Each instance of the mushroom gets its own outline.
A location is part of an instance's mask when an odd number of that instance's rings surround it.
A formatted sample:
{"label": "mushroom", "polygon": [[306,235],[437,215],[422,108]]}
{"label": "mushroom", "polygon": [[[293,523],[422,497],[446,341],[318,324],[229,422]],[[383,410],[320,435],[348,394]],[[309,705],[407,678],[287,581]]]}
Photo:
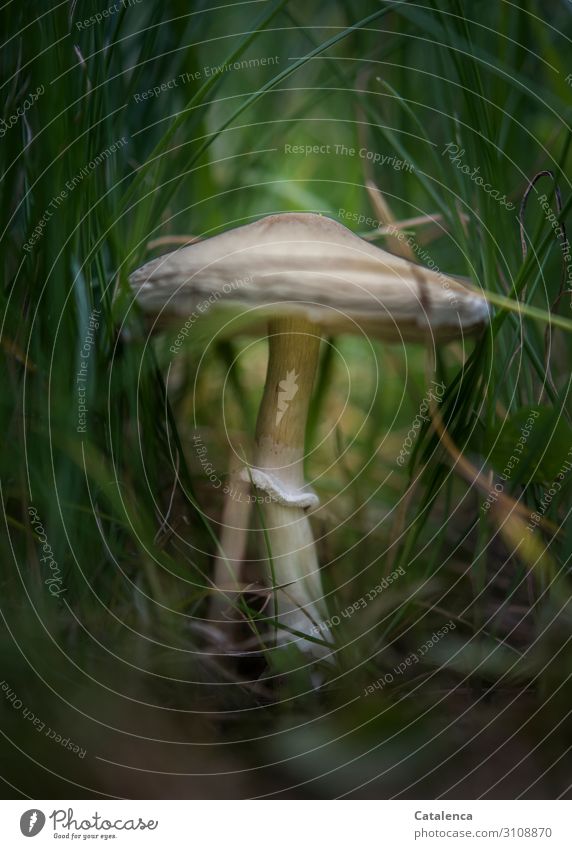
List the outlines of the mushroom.
{"label": "mushroom", "polygon": [[[259,495],[270,550],[268,582],[272,584],[271,598],[278,642],[299,639],[299,647],[317,656],[325,649],[307,637],[318,634],[327,641],[328,631],[315,627],[326,620],[317,555],[307,512],[319,504],[317,495],[305,486],[303,465],[305,429],[322,334],[359,333],[389,341],[446,341],[480,331],[489,319],[487,301],[457,280],[398,257],[368,243],[337,222],[314,213],[287,213],[272,215],[154,259],[131,274],[130,283],[140,307],[147,312],[186,317],[204,300],[248,317],[248,327],[267,331],[269,347],[267,376],[257,422],[253,463],[237,475],[243,489],[251,483]],[[214,579],[220,593],[214,609],[218,610],[245,585],[241,571],[242,544],[237,541],[242,506],[230,502],[224,523],[234,527],[224,529]],[[232,553],[231,561],[224,556],[225,535]]]}

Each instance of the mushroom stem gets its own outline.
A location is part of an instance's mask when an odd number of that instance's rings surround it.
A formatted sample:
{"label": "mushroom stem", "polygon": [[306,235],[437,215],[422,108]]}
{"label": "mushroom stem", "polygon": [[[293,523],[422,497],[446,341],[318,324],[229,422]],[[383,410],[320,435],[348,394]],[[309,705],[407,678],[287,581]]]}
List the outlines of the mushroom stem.
{"label": "mushroom stem", "polygon": [[238,630],[237,625],[242,618],[237,604],[240,593],[245,590],[244,562],[247,542],[248,528],[251,512],[251,505],[249,497],[249,484],[241,476],[243,464],[234,459],[231,470],[229,491],[224,504],[218,553],[215,558],[213,583],[215,588],[209,604],[209,619],[217,634],[217,638],[231,646],[238,641]]}
{"label": "mushroom stem", "polygon": [[[264,543],[264,550],[269,556],[269,579],[272,583],[274,612],[278,624],[277,635],[280,642],[296,639],[289,630],[310,634],[314,626],[324,618],[320,611],[322,592],[318,561],[312,532],[306,509],[318,503],[317,496],[305,488],[304,471],[304,452],[306,424],[319,353],[321,337],[320,328],[305,318],[285,317],[272,320],[269,326],[269,359],[265,386],[256,426],[256,450],[254,467],[246,471],[260,495],[261,510],[270,551]],[[317,645],[308,641],[302,647],[315,649]]]}

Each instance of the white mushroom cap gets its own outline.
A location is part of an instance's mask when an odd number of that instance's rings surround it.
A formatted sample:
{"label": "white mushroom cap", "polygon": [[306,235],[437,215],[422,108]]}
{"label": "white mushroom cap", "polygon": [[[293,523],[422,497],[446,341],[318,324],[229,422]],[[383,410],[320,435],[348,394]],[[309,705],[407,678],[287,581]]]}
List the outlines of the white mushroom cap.
{"label": "white mushroom cap", "polygon": [[239,312],[257,306],[252,315],[254,325],[265,319],[295,314],[302,315],[332,333],[344,332],[361,333],[389,340],[421,341],[430,336],[444,341],[478,331],[488,322],[490,313],[486,300],[467,288],[459,281],[391,254],[365,241],[340,224],[326,217],[311,213],[286,213],[269,216],[253,223],[192,244],[148,262],[130,275],[130,283],[143,310],[154,314],[188,316],[202,302],[230,307]]}

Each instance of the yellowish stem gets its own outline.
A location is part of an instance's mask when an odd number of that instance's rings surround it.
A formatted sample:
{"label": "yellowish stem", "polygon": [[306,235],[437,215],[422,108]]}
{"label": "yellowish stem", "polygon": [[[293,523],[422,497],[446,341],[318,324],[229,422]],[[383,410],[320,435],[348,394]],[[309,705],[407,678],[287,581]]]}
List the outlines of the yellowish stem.
{"label": "yellowish stem", "polygon": [[[315,546],[306,508],[295,504],[305,491],[304,468],[304,440],[308,412],[317,365],[321,338],[319,327],[304,318],[289,317],[272,320],[269,327],[269,357],[266,381],[256,427],[256,453],[254,467],[251,471],[261,502],[262,514],[270,547],[269,579],[274,578],[273,594],[279,641],[296,640],[289,630],[316,635],[322,632],[314,627],[324,619],[321,609],[322,589]],[[320,648],[308,640],[299,648],[320,654]],[[260,483],[260,473],[268,478],[270,484]]]}

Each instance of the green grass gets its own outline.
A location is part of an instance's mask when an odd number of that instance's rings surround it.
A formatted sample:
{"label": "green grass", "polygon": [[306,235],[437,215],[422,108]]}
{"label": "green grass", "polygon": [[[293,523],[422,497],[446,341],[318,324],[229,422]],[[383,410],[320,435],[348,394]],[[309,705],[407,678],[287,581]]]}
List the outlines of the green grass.
{"label": "green grass", "polygon": [[[562,223],[570,214],[570,3],[486,4],[464,0],[298,4],[287,0],[233,4],[218,13],[209,3],[141,2],[100,23],[77,27],[102,8],[94,3],[56,5],[38,13],[35,3],[12,3],[3,9],[2,96],[5,121],[39,85],[45,92],[3,135],[0,209],[3,258],[0,482],[2,495],[0,676],[24,704],[19,711],[0,693],[4,792],[9,796],[289,796],[569,795],[566,748],[572,743],[570,720],[570,474],[547,505],[542,502],[572,449],[570,283],[560,245],[537,199],[563,194]],[[339,615],[334,662],[313,670],[297,648],[271,648],[239,664],[205,651],[204,624],[223,498],[203,474],[189,440],[198,429],[221,480],[227,479],[231,443],[248,455],[264,377],[266,344],[223,332],[226,315],[213,311],[200,320],[175,358],[168,350],[178,329],[149,334],[149,324],[132,303],[126,276],[142,262],[171,248],[148,248],[148,241],[170,235],[208,236],[272,212],[321,211],[363,234],[356,217],[378,218],[364,185],[373,178],[397,220],[440,213],[441,229],[410,228],[442,272],[464,276],[489,295],[495,316],[483,337],[439,349],[434,364],[421,347],[392,347],[341,336],[324,345],[308,432],[307,472],[325,504],[314,523],[330,617]],[[484,510],[488,491],[471,480],[428,424],[420,428],[404,467],[395,461],[432,377],[448,387],[438,411],[452,443],[475,472],[498,481],[530,410],[542,412],[504,492],[512,501]],[[457,627],[393,683],[364,697],[365,688],[396,668],[450,619]],[[40,539],[29,520],[30,505],[37,510],[66,592],[49,595]],[[83,760],[29,729],[25,707],[88,751]],[[78,372],[93,310],[100,310],[87,364],[85,432],[78,432]],[[508,210],[442,154],[448,143],[516,208]],[[546,168],[555,175],[534,185],[524,215],[527,255],[523,260],[517,212],[530,180]],[[354,615],[340,615],[399,567],[405,574]],[[360,148],[410,162],[409,171],[366,163]],[[204,67],[268,57],[266,65],[205,76]],[[330,154],[288,155],[284,145],[331,145]],[[172,79],[180,83],[146,100],[136,96]],[[107,762],[177,774],[164,779]],[[545,523],[530,534],[525,522],[535,510]],[[355,155],[335,153],[335,144],[355,149]],[[524,751],[531,756],[509,776]]]}

